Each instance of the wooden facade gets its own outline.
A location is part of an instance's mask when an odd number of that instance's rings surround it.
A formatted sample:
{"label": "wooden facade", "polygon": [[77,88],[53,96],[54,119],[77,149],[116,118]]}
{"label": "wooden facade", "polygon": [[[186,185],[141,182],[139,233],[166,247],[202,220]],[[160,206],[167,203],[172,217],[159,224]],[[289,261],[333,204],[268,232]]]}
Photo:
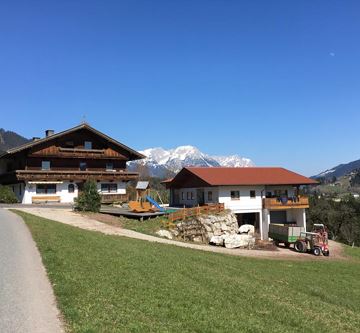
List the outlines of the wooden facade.
{"label": "wooden facade", "polygon": [[[141,154],[109,137],[86,124],[82,124],[77,127],[30,142],[22,146],[11,149],[4,154],[0,156],[0,184],[14,184],[32,182],[64,182],[77,183],[80,190],[82,183],[91,178],[99,183],[103,182],[118,183],[138,179],[138,173],[126,171],[126,162],[133,160],[144,158]],[[105,202],[111,198],[118,199],[120,195],[122,201],[125,197],[124,193],[106,194]]]}

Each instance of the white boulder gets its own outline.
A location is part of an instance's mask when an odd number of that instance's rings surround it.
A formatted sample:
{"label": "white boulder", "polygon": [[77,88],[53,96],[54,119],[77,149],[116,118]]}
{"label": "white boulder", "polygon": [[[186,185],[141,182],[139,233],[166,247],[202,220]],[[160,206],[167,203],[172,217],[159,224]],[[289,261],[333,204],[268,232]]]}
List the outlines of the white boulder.
{"label": "white boulder", "polygon": [[254,235],[255,231],[255,227],[252,225],[248,224],[244,224],[239,227],[238,232],[241,234],[245,234],[243,233]]}
{"label": "white boulder", "polygon": [[173,236],[171,232],[167,230],[162,230],[164,229],[157,231],[156,234],[161,237],[163,237],[169,239],[173,239]]}
{"label": "white boulder", "polygon": [[224,243],[226,248],[230,248],[249,247],[247,248],[252,247],[255,242],[255,240],[253,236],[245,234],[235,234],[231,235],[226,235],[224,238]]}
{"label": "white boulder", "polygon": [[210,240],[210,244],[218,245],[219,246],[223,246],[224,244],[224,236],[212,236]]}

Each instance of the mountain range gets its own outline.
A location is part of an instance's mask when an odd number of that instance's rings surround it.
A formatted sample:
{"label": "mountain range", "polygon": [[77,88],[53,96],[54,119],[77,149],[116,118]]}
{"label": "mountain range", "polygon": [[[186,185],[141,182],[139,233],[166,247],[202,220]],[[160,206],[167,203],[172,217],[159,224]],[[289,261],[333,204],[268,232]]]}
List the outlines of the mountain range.
{"label": "mountain range", "polygon": [[250,159],[235,155],[223,156],[209,155],[202,152],[197,148],[189,145],[185,146],[180,146],[176,148],[167,150],[159,147],[155,148],[150,148],[139,152],[146,156],[146,159],[137,161],[129,162],[128,166],[130,170],[134,170],[145,167],[150,176],[163,178],[172,175],[181,169],[186,166],[213,167],[225,166],[228,167],[247,167],[254,166],[254,164]]}
{"label": "mountain range", "polygon": [[[145,167],[150,176],[163,178],[173,175],[185,166],[205,166],[214,167],[218,166],[237,167],[245,167],[254,166],[254,164],[250,159],[242,157],[238,155],[220,156],[216,156],[205,154],[195,147],[188,145],[166,150],[162,148],[149,148],[140,152],[148,157],[143,160],[129,162],[128,166],[130,170],[134,170]],[[330,179],[334,177],[338,178],[346,175],[355,170],[360,169],[360,159],[347,163],[341,164],[326,170],[310,178],[321,178]],[[8,131],[0,127],[0,154],[9,149],[21,145],[30,141],[30,140],[12,131]]]}
{"label": "mountain range", "polygon": [[328,169],[312,177],[313,178],[321,178],[330,179],[334,177],[338,178],[346,175],[355,170],[360,169],[360,159],[344,164],[341,164],[334,167],[330,169]]}

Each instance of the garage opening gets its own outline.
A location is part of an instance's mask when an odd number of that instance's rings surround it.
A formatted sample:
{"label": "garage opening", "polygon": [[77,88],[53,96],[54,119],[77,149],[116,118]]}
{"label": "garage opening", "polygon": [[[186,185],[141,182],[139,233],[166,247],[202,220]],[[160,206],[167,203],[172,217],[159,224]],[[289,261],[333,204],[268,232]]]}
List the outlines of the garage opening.
{"label": "garage opening", "polygon": [[270,223],[282,224],[286,224],[287,222],[287,215],[286,211],[270,211]]}
{"label": "garage opening", "polygon": [[239,228],[241,225],[248,224],[253,225],[255,229],[255,233],[258,234],[260,234],[260,222],[259,224],[260,218],[260,213],[240,213],[236,214],[236,215]]}

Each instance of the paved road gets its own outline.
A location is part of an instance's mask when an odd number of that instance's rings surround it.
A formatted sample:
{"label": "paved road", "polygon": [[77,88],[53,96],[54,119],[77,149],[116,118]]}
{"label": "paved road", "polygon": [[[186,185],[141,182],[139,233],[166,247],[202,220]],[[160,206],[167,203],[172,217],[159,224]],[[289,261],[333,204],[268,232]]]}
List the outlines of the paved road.
{"label": "paved road", "polygon": [[0,208],[0,332],[3,333],[55,333],[63,331],[58,316],[59,313],[55,305],[55,299],[38,251],[32,238],[30,233],[21,218],[10,212]]}

